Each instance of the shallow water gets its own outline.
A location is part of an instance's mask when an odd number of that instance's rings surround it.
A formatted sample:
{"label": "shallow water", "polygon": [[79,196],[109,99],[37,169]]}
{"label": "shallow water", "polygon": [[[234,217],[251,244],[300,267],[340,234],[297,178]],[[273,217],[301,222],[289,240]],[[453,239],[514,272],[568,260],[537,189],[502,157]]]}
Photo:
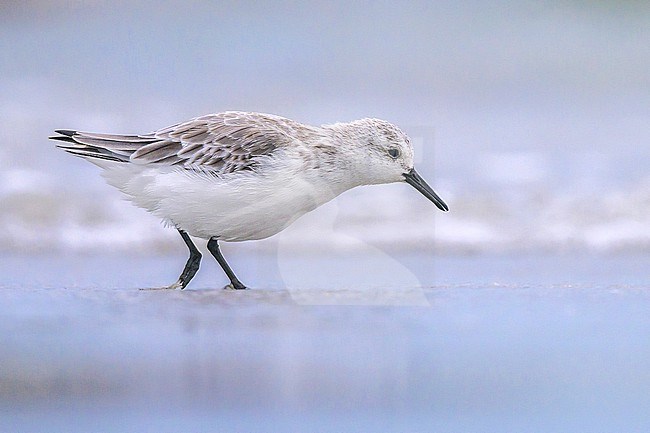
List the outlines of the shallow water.
{"label": "shallow water", "polygon": [[[170,283],[185,257],[3,257],[0,310],[0,404],[1,431],[235,431],[258,432],[295,431],[556,431],[647,431],[650,426],[650,311],[649,256],[519,256],[436,257],[413,255],[375,259],[345,255],[286,257],[270,254],[232,255],[231,263],[254,289],[242,292],[213,289],[226,283],[216,267],[207,259],[192,286],[184,291],[145,291],[137,289]],[[400,276],[406,284],[399,287],[388,274]]]}

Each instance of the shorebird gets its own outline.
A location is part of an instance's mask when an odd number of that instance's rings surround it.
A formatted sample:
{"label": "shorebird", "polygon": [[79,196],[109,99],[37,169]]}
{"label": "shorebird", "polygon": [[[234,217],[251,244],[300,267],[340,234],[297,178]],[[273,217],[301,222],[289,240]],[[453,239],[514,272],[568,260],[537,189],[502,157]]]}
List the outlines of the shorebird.
{"label": "shorebird", "polygon": [[127,135],[81,132],[73,130],[56,130],[57,147],[88,160],[100,167],[107,182],[121,191],[137,206],[145,209],[177,229],[189,250],[189,258],[177,281],[166,289],[185,288],[197,272],[202,257],[189,235],[207,240],[207,247],[227,275],[232,289],[246,289],[221,254],[218,241],[231,242],[264,239],[281,231],[303,214],[313,210],[347,190],[363,185],[405,182],[414,187],[443,211],[448,211],[447,205],[419,175],[413,165],[413,149],[408,137],[396,126],[386,121],[368,118],[345,123],[336,123],[319,127],[306,125],[276,115],[248,112],[228,111],[199,117],[145,134]]}

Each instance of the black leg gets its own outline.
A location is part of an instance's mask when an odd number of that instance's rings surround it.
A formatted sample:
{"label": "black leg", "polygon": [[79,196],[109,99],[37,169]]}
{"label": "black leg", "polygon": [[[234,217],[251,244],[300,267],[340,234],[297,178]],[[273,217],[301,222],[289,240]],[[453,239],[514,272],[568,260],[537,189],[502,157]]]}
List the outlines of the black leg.
{"label": "black leg", "polygon": [[230,267],[221,253],[219,247],[217,238],[212,237],[208,242],[207,246],[209,250],[218,262],[230,280],[233,288],[237,290],[246,289],[246,286],[240,282]]}
{"label": "black leg", "polygon": [[184,289],[194,276],[199,268],[202,256],[186,232],[180,229],[177,229],[189,249],[190,255],[182,272],[177,282],[169,288],[179,288]]}

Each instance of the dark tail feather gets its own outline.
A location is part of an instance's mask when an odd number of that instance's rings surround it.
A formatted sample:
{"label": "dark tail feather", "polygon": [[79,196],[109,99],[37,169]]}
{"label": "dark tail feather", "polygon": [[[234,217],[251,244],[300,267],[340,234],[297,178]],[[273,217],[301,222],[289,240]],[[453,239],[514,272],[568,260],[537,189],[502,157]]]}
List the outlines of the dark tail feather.
{"label": "dark tail feather", "polygon": [[89,158],[94,158],[119,162],[128,162],[131,154],[142,146],[160,140],[154,137],[127,135],[117,135],[86,133],[70,130],[56,130],[57,135],[48,138],[59,142],[56,146],[74,155]]}
{"label": "dark tail feather", "polygon": [[[55,130],[55,133],[69,137],[71,137],[77,133],[77,131],[73,130]],[[49,137],[52,138],[54,137]]]}

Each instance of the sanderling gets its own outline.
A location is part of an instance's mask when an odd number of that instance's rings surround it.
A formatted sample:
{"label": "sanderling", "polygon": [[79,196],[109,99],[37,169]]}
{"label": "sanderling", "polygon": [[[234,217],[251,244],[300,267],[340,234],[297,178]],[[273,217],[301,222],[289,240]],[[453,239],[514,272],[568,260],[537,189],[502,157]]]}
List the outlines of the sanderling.
{"label": "sanderling", "polygon": [[443,211],[449,210],[447,206],[413,168],[413,149],[406,134],[393,124],[379,119],[365,119],[316,127],[302,124],[279,116],[258,113],[229,111],[199,117],[143,135],[125,135],[90,133],[71,130],[57,130],[58,135],[50,138],[61,141],[57,146],[72,154],[82,157],[101,167],[108,183],[122,191],[136,205],[145,209],[177,229],[189,249],[190,256],[178,280],[167,288],[185,288],[200,267],[201,255],[189,236],[206,239],[208,249],[224,270],[234,289],[245,289],[222,255],[218,243],[263,239],[280,232],[299,217],[336,197],[343,192],[357,186],[405,181],[414,187]]}

